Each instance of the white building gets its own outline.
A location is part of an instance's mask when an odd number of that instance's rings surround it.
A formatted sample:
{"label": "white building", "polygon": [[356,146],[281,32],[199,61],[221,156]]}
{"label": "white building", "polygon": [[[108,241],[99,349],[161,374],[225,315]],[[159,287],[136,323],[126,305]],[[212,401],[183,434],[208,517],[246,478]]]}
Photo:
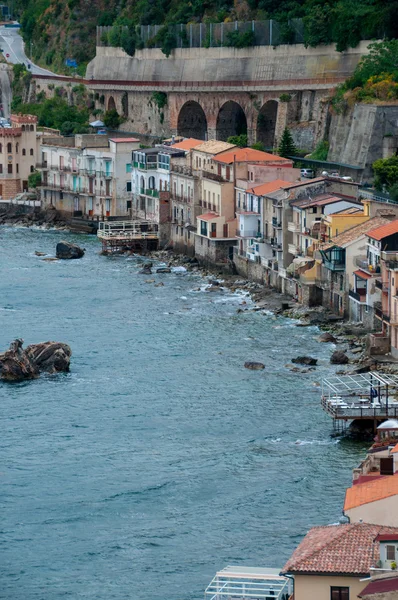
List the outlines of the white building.
{"label": "white building", "polygon": [[103,136],[82,134],[73,137],[55,138],[44,138],[41,147],[42,201],[44,205],[51,205],[68,215],[100,220],[109,217],[125,217],[130,215],[132,194],[131,185],[131,151],[139,146],[139,140],[132,138],[114,138],[108,139]]}

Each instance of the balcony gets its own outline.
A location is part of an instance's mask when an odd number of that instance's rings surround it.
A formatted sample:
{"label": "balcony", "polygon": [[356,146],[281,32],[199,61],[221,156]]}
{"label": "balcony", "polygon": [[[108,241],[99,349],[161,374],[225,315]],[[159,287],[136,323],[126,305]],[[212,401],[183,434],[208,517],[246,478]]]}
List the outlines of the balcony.
{"label": "balcony", "polygon": [[332,271],[344,271],[345,269],[345,262],[327,260],[325,259],[323,263],[326,268]]}
{"label": "balcony", "polygon": [[288,247],[288,252],[293,255],[297,255],[301,253],[301,248],[297,246],[294,244],[289,244]]}
{"label": "balcony", "polygon": [[380,273],[380,265],[374,266],[370,264],[369,264],[368,260],[359,258],[357,257],[355,260],[357,266],[364,271],[372,275],[375,275],[376,273]]}
{"label": "balcony", "polygon": [[366,302],[366,292],[365,290],[361,290],[358,292],[352,291],[354,290],[349,290],[349,297],[361,304],[365,304]]}
{"label": "balcony", "polygon": [[394,260],[388,260],[390,261],[386,261],[386,263],[387,269],[395,271],[398,270],[398,261]]}
{"label": "balcony", "polygon": [[278,228],[282,228],[282,224],[278,219],[277,217],[272,217],[272,223],[273,227]]}
{"label": "balcony", "polygon": [[277,250],[282,250],[282,243],[278,242],[276,239],[272,238],[270,243],[271,247]]}
{"label": "balcony", "polygon": [[288,231],[289,231],[293,233],[298,233],[301,231],[300,226],[298,223],[292,222],[288,222]]}
{"label": "balcony", "polygon": [[237,229],[236,231],[236,235],[237,237],[248,238],[261,238],[261,234],[262,233],[257,230],[249,230],[245,229],[241,230]]}
{"label": "balcony", "polygon": [[381,279],[379,278],[375,280],[375,287],[381,290],[383,289],[383,283]]}
{"label": "balcony", "polygon": [[159,194],[158,190],[154,189],[145,189],[145,195],[158,198],[157,197],[159,196]]}
{"label": "balcony", "polygon": [[186,195],[180,195],[174,194],[172,193],[170,197],[171,200],[175,202],[178,202],[186,204],[190,204],[193,202],[193,198]]}

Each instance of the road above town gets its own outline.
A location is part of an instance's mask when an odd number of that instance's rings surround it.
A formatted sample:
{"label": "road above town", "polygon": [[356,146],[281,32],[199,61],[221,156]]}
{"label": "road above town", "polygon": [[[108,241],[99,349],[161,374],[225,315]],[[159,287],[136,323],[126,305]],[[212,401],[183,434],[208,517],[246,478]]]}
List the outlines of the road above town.
{"label": "road above town", "polygon": [[50,71],[37,66],[29,60],[25,53],[24,43],[19,31],[19,29],[7,28],[3,26],[0,26],[0,43],[1,47],[4,51],[4,55],[8,62],[12,64],[18,64],[22,63],[27,66],[30,65],[30,70],[32,74],[58,76]]}

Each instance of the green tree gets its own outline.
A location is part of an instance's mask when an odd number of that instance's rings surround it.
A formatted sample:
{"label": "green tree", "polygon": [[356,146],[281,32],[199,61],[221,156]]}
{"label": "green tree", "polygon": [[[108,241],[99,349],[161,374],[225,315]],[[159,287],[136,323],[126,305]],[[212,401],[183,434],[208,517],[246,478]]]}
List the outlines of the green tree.
{"label": "green tree", "polygon": [[313,47],[320,45],[328,44],[332,41],[331,24],[331,6],[328,4],[314,6],[313,8],[304,18],[304,35],[305,45]]}
{"label": "green tree", "polygon": [[243,148],[247,147],[248,139],[248,138],[247,134],[239,134],[241,135],[236,135],[228,137],[227,142]]}
{"label": "green tree", "polygon": [[296,155],[297,149],[295,145],[291,134],[288,128],[286,127],[283,132],[278,149],[278,154],[283,157],[292,156]]}
{"label": "green tree", "polygon": [[117,129],[120,125],[122,121],[122,120],[116,109],[112,109],[107,111],[106,111],[104,115],[103,121],[106,127],[110,129]]}
{"label": "green tree", "polygon": [[388,189],[392,187],[398,183],[398,156],[394,156],[384,159],[379,159],[373,163],[372,167],[374,172],[375,176],[374,184],[376,189],[381,190],[385,187]]}
{"label": "green tree", "polygon": [[261,151],[265,151],[265,147],[263,142],[261,141],[255,142],[257,143],[252,144],[251,148],[257,150]]}
{"label": "green tree", "polygon": [[35,171],[28,176],[28,184],[29,188],[35,188],[41,185],[41,173],[37,171]]}

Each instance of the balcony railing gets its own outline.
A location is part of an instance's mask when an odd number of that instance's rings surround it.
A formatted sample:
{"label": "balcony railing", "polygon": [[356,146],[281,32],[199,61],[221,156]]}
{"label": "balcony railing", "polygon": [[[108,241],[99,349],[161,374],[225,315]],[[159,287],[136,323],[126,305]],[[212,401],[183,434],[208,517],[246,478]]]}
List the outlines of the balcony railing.
{"label": "balcony railing", "polygon": [[383,288],[383,284],[381,280],[382,279],[376,279],[375,282],[375,287],[381,290]]}
{"label": "balcony railing", "polygon": [[153,197],[158,197],[159,195],[159,194],[158,190],[154,189],[145,189],[145,195]]}
{"label": "balcony railing", "polygon": [[238,229],[236,231],[236,236],[239,237],[255,238],[259,238],[263,235],[257,230],[248,230],[246,229],[242,230]]}
{"label": "balcony railing", "polygon": [[181,195],[174,194],[172,193],[170,197],[171,200],[177,202],[186,203],[184,204],[191,203],[192,203],[193,199],[193,198],[186,195],[181,196]]}
{"label": "balcony railing", "polygon": [[371,265],[368,260],[364,259],[366,260],[357,257],[355,260],[357,266],[361,269],[365,271],[370,274],[373,274],[380,273],[380,267],[379,265],[375,266]]}
{"label": "balcony railing", "polygon": [[366,291],[356,292],[352,290],[349,290],[349,297],[355,300],[360,303],[365,303],[366,301]]}
{"label": "balcony railing", "polygon": [[47,161],[44,161],[36,163],[36,168],[39,169],[46,168],[44,169],[48,168],[48,164]]}
{"label": "balcony railing", "polygon": [[292,222],[288,222],[288,231],[295,233],[299,233],[301,230],[300,226],[298,223]]}
{"label": "balcony railing", "polygon": [[345,263],[343,262],[336,261],[324,260],[323,265],[328,269],[334,271],[344,271],[345,269]]}
{"label": "balcony railing", "polygon": [[391,270],[398,270],[398,261],[393,260],[393,261],[390,260],[386,262],[386,264],[387,268]]}
{"label": "balcony railing", "polygon": [[278,219],[277,217],[272,217],[272,225],[276,228],[282,228],[282,224]]}

